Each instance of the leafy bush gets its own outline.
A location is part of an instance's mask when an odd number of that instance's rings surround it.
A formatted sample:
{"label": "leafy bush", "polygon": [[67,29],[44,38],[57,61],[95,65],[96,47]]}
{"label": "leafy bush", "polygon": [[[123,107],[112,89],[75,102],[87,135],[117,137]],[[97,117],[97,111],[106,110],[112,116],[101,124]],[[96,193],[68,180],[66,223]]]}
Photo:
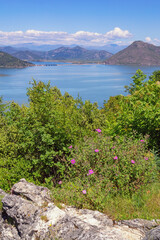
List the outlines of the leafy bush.
{"label": "leafy bush", "polygon": [[47,84],[40,82],[33,81],[32,88],[29,88],[27,93],[30,103],[28,107],[19,105],[13,102],[8,107],[8,111],[4,112],[3,122],[0,129],[1,141],[0,146],[1,150],[0,155],[0,179],[1,187],[8,189],[17,181],[24,176],[28,180],[37,183],[43,183],[47,182],[51,179],[57,179],[60,173],[65,170],[63,162],[64,160],[64,156],[68,154],[68,149],[66,146],[74,144],[87,135],[94,135],[93,129],[94,129],[96,125],[100,125],[101,120],[97,104],[93,104],[88,101],[84,103],[79,99],[75,99],[66,92],[63,97],[57,87],[51,87],[49,83]]}
{"label": "leafy bush", "polygon": [[105,133],[112,136],[121,135],[130,135],[135,130],[137,134],[150,135],[149,141],[149,145],[151,148],[155,147],[159,150],[160,140],[160,82],[159,71],[156,71],[150,76],[148,81],[143,82],[145,76],[142,71],[138,70],[133,77],[134,80],[130,87],[126,87],[131,95],[125,96],[121,96],[111,97],[108,102],[104,104],[104,108],[100,111],[106,116],[105,123]]}
{"label": "leafy bush", "polygon": [[69,169],[65,176],[65,181],[74,182],[79,182],[78,186],[80,186],[81,190],[85,189],[87,191],[104,191],[104,195],[109,193],[114,194],[130,194],[136,191],[141,187],[151,182],[155,181],[157,174],[157,169],[154,157],[152,153],[147,150],[147,138],[138,140],[134,137],[130,138],[122,137],[116,137],[114,140],[110,137],[106,137],[100,134],[94,138],[85,138],[83,142],[79,145],[74,148],[70,149],[71,155],[65,163],[67,165],[66,170]]}

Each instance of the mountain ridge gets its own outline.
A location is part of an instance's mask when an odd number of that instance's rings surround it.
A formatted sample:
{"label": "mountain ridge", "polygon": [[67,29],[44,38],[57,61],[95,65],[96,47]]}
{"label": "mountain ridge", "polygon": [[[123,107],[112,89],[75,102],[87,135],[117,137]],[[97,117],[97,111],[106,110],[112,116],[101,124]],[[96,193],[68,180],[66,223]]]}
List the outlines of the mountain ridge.
{"label": "mountain ridge", "polygon": [[112,65],[132,65],[151,66],[159,66],[160,64],[160,47],[158,46],[141,41],[136,41],[134,42],[126,48],[115,54],[111,57],[105,61],[105,64]]}
{"label": "mountain ridge", "polygon": [[[18,58],[22,60],[34,61],[37,60],[55,60],[74,61],[103,61],[112,56],[112,54],[104,50],[90,50],[80,47],[81,46],[67,47],[62,46],[58,48],[53,50],[47,51],[37,51],[33,50],[15,51],[17,50],[11,47],[5,47],[4,49],[6,52],[9,51],[9,53],[13,56]],[[0,49],[3,50],[2,46]]]}

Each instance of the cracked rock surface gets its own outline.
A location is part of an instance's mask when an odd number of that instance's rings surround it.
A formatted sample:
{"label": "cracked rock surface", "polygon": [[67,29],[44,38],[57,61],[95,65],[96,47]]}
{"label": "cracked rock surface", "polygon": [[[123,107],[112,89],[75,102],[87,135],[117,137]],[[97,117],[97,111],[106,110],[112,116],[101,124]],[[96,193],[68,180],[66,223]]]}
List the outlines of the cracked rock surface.
{"label": "cracked rock surface", "polygon": [[77,209],[73,207],[62,205],[62,209],[58,208],[51,200],[50,196],[50,192],[47,188],[38,186],[28,182],[24,179],[22,179],[12,187],[11,194],[7,194],[2,190],[0,188],[0,195],[3,195],[2,203],[3,207],[0,213],[0,240],[74,240],[139,240],[160,240],[160,220],[147,221],[142,219],[126,220],[114,222],[106,215],[98,211],[94,211],[85,209]]}

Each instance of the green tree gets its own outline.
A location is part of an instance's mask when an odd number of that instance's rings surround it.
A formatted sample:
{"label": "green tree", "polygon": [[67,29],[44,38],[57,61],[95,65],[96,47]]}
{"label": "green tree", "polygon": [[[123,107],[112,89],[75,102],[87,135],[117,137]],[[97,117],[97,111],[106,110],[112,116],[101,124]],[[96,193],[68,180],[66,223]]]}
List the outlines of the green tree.
{"label": "green tree", "polygon": [[134,82],[129,85],[130,86],[125,86],[126,92],[129,92],[131,94],[135,91],[139,90],[143,85],[144,80],[146,79],[146,75],[139,69],[135,72],[137,73],[132,77],[133,81]]}

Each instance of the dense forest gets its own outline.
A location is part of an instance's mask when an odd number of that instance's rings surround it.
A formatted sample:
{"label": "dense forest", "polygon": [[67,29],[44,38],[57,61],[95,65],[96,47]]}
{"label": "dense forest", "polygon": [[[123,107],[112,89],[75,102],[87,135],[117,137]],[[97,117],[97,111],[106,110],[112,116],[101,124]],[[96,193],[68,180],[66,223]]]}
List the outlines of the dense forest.
{"label": "dense forest", "polygon": [[80,97],[74,98],[66,92],[63,96],[57,87],[52,87],[50,83],[46,84],[34,80],[31,87],[27,90],[27,94],[29,102],[27,106],[23,105],[21,106],[14,102],[4,104],[2,97],[0,101],[0,188],[6,190],[10,190],[11,186],[22,178],[40,185],[44,185],[48,187],[52,190],[55,201],[58,205],[61,202],[83,208],[97,209],[104,212],[113,217],[118,219],[135,217],[148,218],[158,218],[158,213],[160,216],[160,186],[159,181],[160,159],[160,71],[156,71],[147,79],[142,70],[137,70],[136,74],[132,78],[132,84],[124,87],[128,93],[128,96],[119,95],[111,98],[106,102],[104,102],[103,108],[98,108],[97,103],[92,103],[88,101],[83,102]]}

